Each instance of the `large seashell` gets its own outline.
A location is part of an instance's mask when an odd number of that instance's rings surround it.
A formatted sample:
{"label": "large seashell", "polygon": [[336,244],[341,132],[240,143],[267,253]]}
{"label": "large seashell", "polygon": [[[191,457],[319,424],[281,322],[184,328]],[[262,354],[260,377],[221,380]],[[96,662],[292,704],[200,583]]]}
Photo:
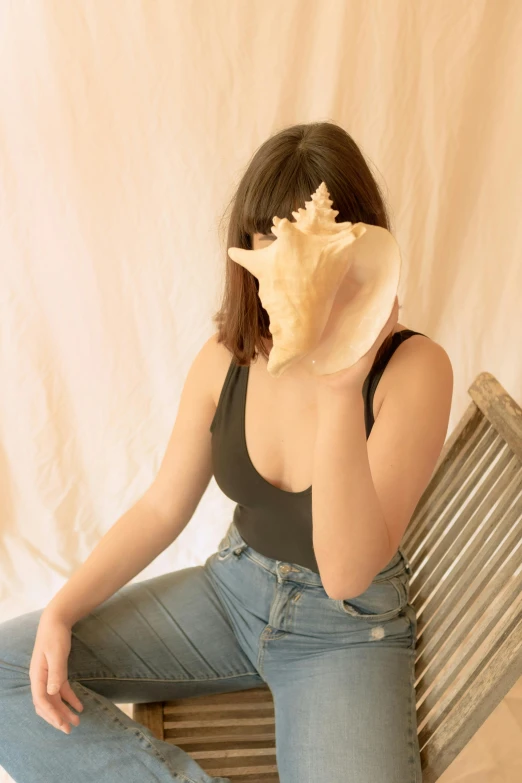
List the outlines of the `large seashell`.
{"label": "large seashell", "polygon": [[381,227],[364,223],[336,222],[337,210],[333,210],[326,185],[323,181],[304,207],[293,213],[296,222],[274,217],[272,231],[277,238],[266,247],[254,250],[232,247],[227,250],[230,258],[252,273],[259,280],[259,297],[269,317],[273,344],[267,365],[268,373],[277,378],[294,363],[302,362],[312,374],[319,375],[336,372],[352,365],[370,349],[390,316],[399,284],[401,261],[398,245],[390,232]]}

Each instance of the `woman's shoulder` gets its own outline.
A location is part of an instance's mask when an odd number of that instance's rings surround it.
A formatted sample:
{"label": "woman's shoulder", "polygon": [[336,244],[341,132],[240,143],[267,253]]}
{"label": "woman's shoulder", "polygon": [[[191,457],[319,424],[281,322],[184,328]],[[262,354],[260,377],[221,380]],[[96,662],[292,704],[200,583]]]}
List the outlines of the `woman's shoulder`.
{"label": "woman's shoulder", "polygon": [[401,355],[417,353],[422,352],[422,353],[431,352],[446,353],[443,347],[428,335],[416,329],[397,323],[393,332],[394,336],[398,334],[403,338],[399,342],[394,354],[400,350]]}
{"label": "woman's shoulder", "polygon": [[397,323],[393,331],[393,334],[405,333],[410,332],[414,332],[417,334],[411,335],[410,339],[417,336],[421,337],[425,337],[426,339],[430,339],[428,336],[411,327],[409,327],[403,324]]}
{"label": "woman's shoulder", "polygon": [[403,372],[407,370],[413,363],[417,364],[420,359],[428,360],[432,357],[439,357],[439,360],[448,363],[450,362],[449,357],[443,346],[424,333],[402,324],[397,323],[393,332],[394,336],[400,333],[401,339],[396,346],[389,363],[390,367],[400,367]]}
{"label": "woman's shoulder", "polygon": [[[425,334],[405,325],[397,323],[394,330],[393,335],[401,333],[402,339],[396,344],[392,354],[387,361],[376,389],[374,400],[374,418],[376,418],[386,395],[389,391],[395,388],[399,390],[420,376],[424,377],[435,376],[444,380],[448,387],[452,386],[453,376],[451,361],[444,347]],[[407,334],[414,331],[416,334]]]}
{"label": "woman's shoulder", "polygon": [[[396,347],[385,368],[380,386],[383,399],[387,390],[394,384],[399,388],[416,374],[440,374],[452,381],[452,367],[450,358],[443,346],[424,333],[401,324],[397,324],[393,334],[404,332],[403,338]],[[415,332],[415,334],[408,334],[408,332]]]}

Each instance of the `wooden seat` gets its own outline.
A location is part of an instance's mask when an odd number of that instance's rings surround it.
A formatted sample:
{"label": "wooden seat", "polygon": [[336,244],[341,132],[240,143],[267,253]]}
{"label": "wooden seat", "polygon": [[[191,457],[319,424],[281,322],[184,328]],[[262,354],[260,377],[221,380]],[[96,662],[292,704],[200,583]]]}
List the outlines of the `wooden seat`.
{"label": "wooden seat", "polygon": [[[410,601],[416,609],[418,622],[415,679],[418,732],[424,783],[436,782],[522,674],[522,410],[490,373],[480,373],[468,390],[472,400],[446,443],[429,483],[418,504],[401,544],[412,565]],[[270,690],[265,687],[236,692],[133,705],[133,718],[152,730],[156,736],[179,746],[196,759],[202,768],[213,776],[227,777],[235,783],[278,783],[275,750],[274,708]]]}

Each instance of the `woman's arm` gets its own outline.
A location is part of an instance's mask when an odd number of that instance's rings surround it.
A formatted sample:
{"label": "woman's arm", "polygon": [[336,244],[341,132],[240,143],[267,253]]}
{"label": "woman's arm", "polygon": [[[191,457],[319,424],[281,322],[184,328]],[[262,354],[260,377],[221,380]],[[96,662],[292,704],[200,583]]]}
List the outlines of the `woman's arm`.
{"label": "woman's arm", "polygon": [[212,477],[210,426],[216,407],[210,383],[216,376],[217,346],[214,334],[204,345],[196,357],[189,371],[182,393],[174,426],[157,476],[141,498],[121,516],[101,539],[87,559],[76,571],[45,608],[44,612],[59,617],[70,626],[86,615],[137,575],[168,546],[174,541],[188,523]]}
{"label": "woman's arm", "polygon": [[318,425],[314,455],[312,505],[314,550],[325,589],[332,598],[351,598],[365,591],[375,576],[393,557],[420,498],[431,477],[445,440],[452,400],[453,376],[450,360],[442,347],[430,340],[410,338],[397,349],[390,361],[386,393],[368,440],[365,431],[362,389],[354,388],[342,393],[321,388],[319,395]]}

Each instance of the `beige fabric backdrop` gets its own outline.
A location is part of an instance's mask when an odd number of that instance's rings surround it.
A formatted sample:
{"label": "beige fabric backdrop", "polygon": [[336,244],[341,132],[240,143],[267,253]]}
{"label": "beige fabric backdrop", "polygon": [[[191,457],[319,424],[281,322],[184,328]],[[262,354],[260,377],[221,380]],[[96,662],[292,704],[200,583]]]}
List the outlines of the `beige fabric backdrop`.
{"label": "beige fabric backdrop", "polygon": [[[404,264],[400,289],[401,323],[427,334],[446,348],[454,364],[455,384],[451,429],[467,406],[467,388],[479,371],[490,370],[518,401],[522,402],[522,263],[522,168],[520,161],[522,130],[522,4],[516,0],[260,0],[124,1],[0,0],[0,500],[0,621],[45,605],[87,556],[103,534],[149,485],[160,463],[175,418],[180,392],[192,359],[212,330],[210,318],[220,299],[224,251],[217,223],[253,151],[273,132],[294,123],[329,119],[344,126],[360,145],[385,189]],[[234,506],[212,482],[193,519],[177,541],[139,575],[138,580],[202,561],[218,544]]]}

